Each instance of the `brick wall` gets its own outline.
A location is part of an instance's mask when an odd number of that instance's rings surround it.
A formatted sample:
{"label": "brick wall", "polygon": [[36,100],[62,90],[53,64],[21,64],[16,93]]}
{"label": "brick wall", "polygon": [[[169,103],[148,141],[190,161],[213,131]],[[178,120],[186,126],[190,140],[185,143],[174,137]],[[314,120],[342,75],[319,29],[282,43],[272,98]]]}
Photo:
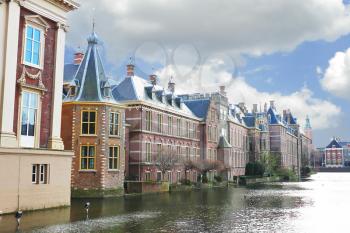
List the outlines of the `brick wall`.
{"label": "brick wall", "polygon": [[[52,21],[44,17],[43,17],[45,21],[49,24],[49,28],[46,33],[45,41],[44,62],[42,73],[42,79],[43,83],[47,90],[41,98],[42,104],[41,112],[40,145],[41,148],[47,148],[49,138],[50,134],[52,106],[52,99],[53,89],[54,75],[55,53],[55,48],[56,24]],[[21,8],[20,18],[19,41],[17,58],[18,56],[17,65],[17,79],[20,78],[23,70],[22,57],[23,45],[23,34],[25,26],[25,21],[24,16],[29,15],[36,15],[36,14],[24,8]],[[19,116],[19,103],[20,89],[18,84],[16,88],[15,100],[14,119],[14,123],[13,128],[15,133],[17,134],[17,128]],[[27,71],[32,74],[38,74],[39,69],[27,66],[26,67]],[[38,81],[27,78],[26,81],[27,83],[33,85],[37,87]]]}

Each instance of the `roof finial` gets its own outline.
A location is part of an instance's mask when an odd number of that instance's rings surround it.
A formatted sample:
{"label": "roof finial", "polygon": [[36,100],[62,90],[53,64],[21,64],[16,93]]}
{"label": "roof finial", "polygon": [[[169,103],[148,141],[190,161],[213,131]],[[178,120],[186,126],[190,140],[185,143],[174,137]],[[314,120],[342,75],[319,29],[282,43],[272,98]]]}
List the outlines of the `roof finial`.
{"label": "roof finial", "polygon": [[92,33],[96,32],[95,31],[95,8],[92,8]]}

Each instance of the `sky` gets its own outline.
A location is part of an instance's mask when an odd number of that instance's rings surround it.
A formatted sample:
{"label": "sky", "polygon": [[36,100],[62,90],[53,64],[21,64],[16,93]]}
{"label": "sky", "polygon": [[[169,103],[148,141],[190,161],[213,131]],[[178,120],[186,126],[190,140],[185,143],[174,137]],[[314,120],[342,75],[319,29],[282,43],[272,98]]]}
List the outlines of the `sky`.
{"label": "sky", "polygon": [[80,0],[81,7],[69,15],[69,28],[66,45],[66,63],[71,63],[74,52],[80,50],[84,51],[87,45],[86,38],[92,31],[92,22],[95,21],[95,30],[100,40],[100,50],[107,74],[118,82],[125,77],[125,65],[131,61],[136,65],[136,74],[145,78],[152,73],[158,74],[160,83],[166,86],[171,76],[175,82],[177,93],[188,93],[217,91],[220,85],[225,85],[228,96],[231,103],[245,102],[250,110],[255,102],[262,106],[271,100],[275,100],[275,104],[280,113],[284,109],[290,109],[300,125],[304,126],[306,115],[310,117],[313,129],[314,143],[317,147],[325,146],[333,136],[350,141],[350,105],[350,10],[349,1],[335,0],[296,0],[292,1],[272,0],[223,0],[219,1],[207,0],[98,0]]}

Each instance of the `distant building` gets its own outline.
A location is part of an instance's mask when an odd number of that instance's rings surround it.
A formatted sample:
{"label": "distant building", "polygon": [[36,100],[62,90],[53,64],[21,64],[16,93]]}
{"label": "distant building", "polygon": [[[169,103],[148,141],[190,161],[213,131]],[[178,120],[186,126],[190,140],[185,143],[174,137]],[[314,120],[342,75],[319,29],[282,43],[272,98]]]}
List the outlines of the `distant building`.
{"label": "distant building", "polygon": [[0,174],[0,212],[5,213],[20,210],[47,208],[66,205],[70,205],[70,173],[72,153],[64,150],[64,146],[61,137],[61,119],[63,70],[64,62],[65,38],[67,23],[66,17],[68,12],[78,8],[78,4],[71,0],[32,0],[20,1],[0,1],[0,84],[1,88],[0,101]]}
{"label": "distant building", "polygon": [[341,142],[339,138],[333,138],[332,140],[325,149],[324,154],[325,158],[324,163],[325,167],[341,167],[350,166],[350,142],[346,142],[342,141]]}
{"label": "distant building", "polygon": [[111,85],[113,81],[106,76],[99,52],[98,47],[99,40],[97,36],[94,32],[87,38],[88,44],[84,57],[81,57],[82,53],[75,54],[74,64],[65,64],[65,75],[66,83],[64,86],[64,94],[62,116],[62,137],[66,145],[66,149],[73,150],[74,154],[72,164],[72,181],[71,185],[74,192],[80,195],[86,190],[92,190],[101,191],[99,195],[109,194],[118,190],[123,191],[123,187],[125,172],[125,156],[127,132],[125,126],[125,106],[116,101],[112,94]]}

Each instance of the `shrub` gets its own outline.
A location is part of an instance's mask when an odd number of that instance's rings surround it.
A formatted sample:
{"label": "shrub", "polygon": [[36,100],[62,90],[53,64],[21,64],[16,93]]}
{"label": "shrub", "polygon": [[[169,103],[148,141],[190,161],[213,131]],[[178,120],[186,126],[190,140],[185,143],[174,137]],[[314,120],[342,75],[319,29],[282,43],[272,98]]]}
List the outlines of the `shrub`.
{"label": "shrub", "polygon": [[281,168],[277,170],[276,173],[277,176],[281,177],[282,180],[287,181],[292,181],[296,180],[296,174],[290,169],[285,168]]}
{"label": "shrub", "polygon": [[265,168],[262,163],[258,162],[250,162],[246,164],[246,168],[245,173],[246,176],[263,176],[264,172],[265,172]]}
{"label": "shrub", "polygon": [[202,178],[202,183],[208,183],[208,177],[205,175],[203,175]]}
{"label": "shrub", "polygon": [[301,176],[309,176],[311,172],[311,171],[310,167],[306,166],[307,167],[302,167],[301,170]]}
{"label": "shrub", "polygon": [[222,177],[217,175],[215,176],[214,177],[215,181],[219,183],[222,182]]}
{"label": "shrub", "polygon": [[180,183],[183,185],[191,185],[191,181],[187,179],[181,179]]}

